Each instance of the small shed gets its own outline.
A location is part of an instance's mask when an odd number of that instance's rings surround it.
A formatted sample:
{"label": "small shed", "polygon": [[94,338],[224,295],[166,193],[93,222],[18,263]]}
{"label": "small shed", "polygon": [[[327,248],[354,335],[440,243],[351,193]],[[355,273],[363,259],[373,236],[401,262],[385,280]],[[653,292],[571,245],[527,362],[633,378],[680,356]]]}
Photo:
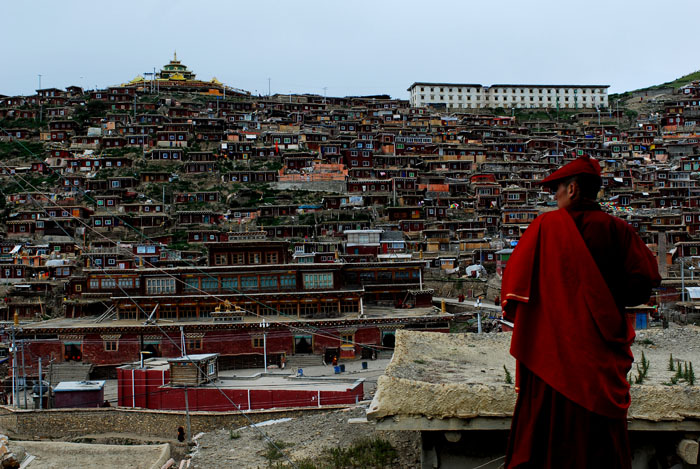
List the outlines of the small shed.
{"label": "small shed", "polygon": [[197,386],[218,379],[218,353],[211,353],[209,354],[195,354],[177,358],[167,359],[170,366],[170,384],[173,386]]}
{"label": "small shed", "polygon": [[54,396],[54,408],[81,408],[100,407],[104,401],[104,392],[105,380],[98,381],[65,381],[61,382],[53,388]]}

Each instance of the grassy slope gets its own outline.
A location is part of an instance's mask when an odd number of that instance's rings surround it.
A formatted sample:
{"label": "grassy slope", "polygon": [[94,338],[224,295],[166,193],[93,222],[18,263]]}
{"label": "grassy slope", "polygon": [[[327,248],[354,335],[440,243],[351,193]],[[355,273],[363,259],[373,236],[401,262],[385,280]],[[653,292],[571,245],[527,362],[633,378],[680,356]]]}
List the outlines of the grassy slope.
{"label": "grassy slope", "polygon": [[668,88],[672,88],[677,89],[691,82],[700,80],[700,71],[695,71],[695,72],[688,74],[670,82],[665,83],[660,85],[656,85],[648,88],[649,89]]}
{"label": "grassy slope", "polygon": [[699,70],[678,78],[672,81],[657,85],[654,85],[649,87],[617,94],[611,94],[609,97],[610,102],[616,99],[626,100],[634,93],[638,93],[651,90],[655,90],[665,88],[670,88],[677,89],[691,82],[700,80],[700,70]]}

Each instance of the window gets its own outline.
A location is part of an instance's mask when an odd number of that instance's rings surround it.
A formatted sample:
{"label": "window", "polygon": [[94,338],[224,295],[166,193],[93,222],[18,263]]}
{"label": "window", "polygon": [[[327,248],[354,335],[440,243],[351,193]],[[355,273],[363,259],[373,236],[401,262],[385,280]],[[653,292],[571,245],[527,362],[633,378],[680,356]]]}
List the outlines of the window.
{"label": "window", "polygon": [[277,264],[278,262],[278,253],[276,252],[269,252],[265,253],[265,263],[268,264]]}
{"label": "window", "polygon": [[292,289],[296,288],[296,277],[293,275],[280,275],[279,280],[280,278],[280,287],[286,289]]}
{"label": "window", "polygon": [[133,278],[119,278],[118,281],[118,285],[120,288],[129,289],[133,288]]}
{"label": "window", "polygon": [[199,278],[186,278],[185,277],[184,282],[183,290],[187,292],[188,291],[195,291],[199,289]]}
{"label": "window", "polygon": [[227,254],[223,253],[224,254],[215,254],[214,259],[215,265],[226,265],[228,258]]}
{"label": "window", "polygon": [[202,350],[202,338],[200,337],[187,337],[186,340],[186,349],[189,353],[189,351],[198,350]]}
{"label": "window", "polygon": [[116,288],[116,280],[111,278],[104,278],[101,280],[101,284],[102,288]]}
{"label": "window", "polygon": [[315,273],[313,274],[304,274],[303,279],[305,289],[312,289],[333,288],[333,277],[332,273]]}
{"label": "window", "polygon": [[264,338],[262,337],[253,337],[252,340],[252,344],[253,348],[263,348],[264,346]]}
{"label": "window", "polygon": [[118,349],[118,341],[116,340],[105,340],[104,343],[104,350],[107,351],[117,351]]}
{"label": "window", "polygon": [[99,280],[94,278],[89,280],[89,288],[93,290],[99,289]]}
{"label": "window", "polygon": [[241,277],[241,289],[246,290],[254,290],[258,288],[258,278],[256,277]]}
{"label": "window", "polygon": [[234,264],[244,264],[244,254],[242,253],[234,253],[232,254],[231,255],[231,263]]}
{"label": "window", "polygon": [[238,277],[225,277],[227,278],[222,278],[221,283],[222,290],[225,292],[236,292],[238,289]]}
{"label": "window", "polygon": [[175,293],[175,278],[167,278],[161,277],[159,278],[150,278],[146,279],[146,294],[170,294]]}
{"label": "window", "polygon": [[277,277],[275,276],[271,276],[267,275],[269,276],[261,276],[260,279],[260,288],[263,289],[277,289],[278,284],[277,283]]}
{"label": "window", "polygon": [[205,291],[218,291],[218,279],[216,278],[206,277],[201,279],[201,289]]}
{"label": "window", "polygon": [[341,336],[341,343],[346,344],[350,344],[354,343],[354,334],[350,333],[342,333]]}
{"label": "window", "polygon": [[261,253],[259,252],[249,252],[248,255],[249,263],[252,264],[260,264],[261,262]]}

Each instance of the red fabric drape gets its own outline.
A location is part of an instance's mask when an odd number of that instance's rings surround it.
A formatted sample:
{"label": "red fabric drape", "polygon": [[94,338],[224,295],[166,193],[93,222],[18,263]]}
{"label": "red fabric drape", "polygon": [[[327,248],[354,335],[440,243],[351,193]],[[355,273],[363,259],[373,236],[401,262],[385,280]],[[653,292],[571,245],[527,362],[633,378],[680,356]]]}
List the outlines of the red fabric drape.
{"label": "red fabric drape", "polygon": [[[634,338],[634,331],[618,307],[603,277],[569,213],[565,210],[557,210],[545,214],[534,220],[521,239],[508,262],[502,284],[502,298],[506,318],[515,323],[510,352],[515,358],[555,390],[575,403],[592,412],[612,418],[625,418],[630,401],[626,376],[633,360],[629,346]],[[658,278],[653,256],[635,234],[626,246],[629,269],[651,278]]]}

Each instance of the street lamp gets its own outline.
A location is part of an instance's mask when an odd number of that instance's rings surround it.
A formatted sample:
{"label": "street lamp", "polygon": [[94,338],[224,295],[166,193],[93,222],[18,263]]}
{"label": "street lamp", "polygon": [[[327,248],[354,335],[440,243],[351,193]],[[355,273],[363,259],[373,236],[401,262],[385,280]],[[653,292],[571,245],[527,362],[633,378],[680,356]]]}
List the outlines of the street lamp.
{"label": "street lamp", "polygon": [[153,352],[147,351],[140,351],[140,368],[143,369],[144,367],[144,355],[149,355]]}
{"label": "street lamp", "polygon": [[263,341],[264,361],[263,365],[264,371],[265,374],[267,371],[267,361],[266,340],[266,330],[269,326],[270,325],[263,317],[263,319],[259,324],[260,328],[262,328],[263,332]]}
{"label": "street lamp", "polygon": [[477,309],[477,318],[478,334],[482,333],[481,312],[481,307],[482,305],[481,300],[481,296],[479,296],[476,301],[475,305]]}

